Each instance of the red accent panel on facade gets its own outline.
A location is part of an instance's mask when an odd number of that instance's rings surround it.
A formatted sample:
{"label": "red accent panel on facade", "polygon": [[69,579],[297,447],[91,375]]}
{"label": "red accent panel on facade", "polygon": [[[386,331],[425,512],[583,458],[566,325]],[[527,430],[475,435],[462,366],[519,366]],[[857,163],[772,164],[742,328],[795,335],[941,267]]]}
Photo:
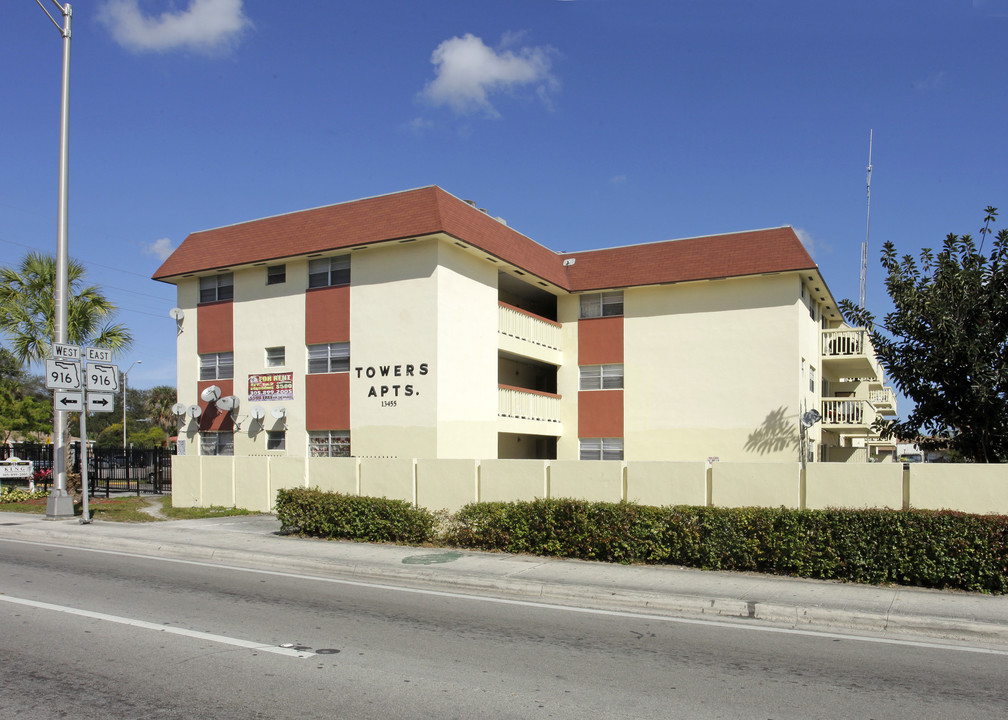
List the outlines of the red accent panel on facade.
{"label": "red accent panel on facade", "polygon": [[306,430],[342,430],[350,428],[350,410],[349,373],[331,373],[327,374],[306,374]]}
{"label": "red accent panel on facade", "polygon": [[[198,403],[202,410],[199,420],[199,428],[200,432],[213,431],[233,431],[234,423],[231,413],[219,410],[214,403],[208,403],[199,397]],[[198,397],[208,386],[215,385],[221,389],[221,396],[234,395],[233,379],[223,379],[225,380],[198,381],[197,393]]]}
{"label": "red accent panel on facade", "polygon": [[305,293],[305,312],[306,344],[314,344],[336,342],[345,342],[350,340],[350,286],[311,289]]}
{"label": "red accent panel on facade", "polygon": [[581,319],[578,323],[578,365],[615,364],[624,362],[624,318],[620,316],[612,317]]}
{"label": "red accent panel on facade", "polygon": [[233,303],[229,301],[199,305],[197,309],[197,353],[201,354],[219,352],[233,352]]}
{"label": "red accent panel on facade", "polygon": [[578,391],[578,437],[586,438],[603,437],[624,437],[624,395],[623,390],[604,390],[600,391]]}

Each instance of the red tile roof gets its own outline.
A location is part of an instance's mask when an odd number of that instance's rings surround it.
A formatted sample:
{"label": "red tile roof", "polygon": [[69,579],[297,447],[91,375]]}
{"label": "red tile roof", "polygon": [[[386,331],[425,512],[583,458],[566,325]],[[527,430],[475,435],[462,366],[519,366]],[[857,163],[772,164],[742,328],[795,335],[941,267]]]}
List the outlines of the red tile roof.
{"label": "red tile roof", "polygon": [[[817,267],[790,227],[779,228],[558,255],[436,186],[424,188],[276,216],[191,234],[154,274],[154,279],[168,281],[183,275],[334,250],[371,243],[444,233],[569,291],[615,288],[813,268]],[[564,259],[575,263],[565,266]]]}

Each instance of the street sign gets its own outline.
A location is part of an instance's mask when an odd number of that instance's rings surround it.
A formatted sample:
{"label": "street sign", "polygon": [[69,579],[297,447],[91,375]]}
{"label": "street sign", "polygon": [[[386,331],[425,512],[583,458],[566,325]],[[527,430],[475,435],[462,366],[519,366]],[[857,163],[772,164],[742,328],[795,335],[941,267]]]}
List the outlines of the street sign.
{"label": "street sign", "polygon": [[79,390],[81,386],[81,375],[79,362],[74,360],[63,360],[51,358],[46,358],[46,388],[53,390]]}
{"label": "street sign", "polygon": [[85,359],[89,362],[100,362],[109,363],[112,359],[112,354],[111,350],[102,348],[86,347],[84,350]]}
{"label": "street sign", "polygon": [[88,392],[86,395],[87,410],[90,412],[112,412],[114,407],[114,395],[110,393],[102,393]]}
{"label": "street sign", "polygon": [[52,352],[54,359],[67,360],[79,360],[81,356],[81,352],[80,347],[73,345],[57,343],[53,343]]}
{"label": "street sign", "polygon": [[94,362],[89,362],[86,369],[86,385],[88,390],[107,392],[117,392],[119,389],[119,373],[117,365],[111,364],[105,364]]}
{"label": "street sign", "polygon": [[83,408],[83,393],[77,392],[55,391],[54,398],[56,410],[62,412],[80,412]]}

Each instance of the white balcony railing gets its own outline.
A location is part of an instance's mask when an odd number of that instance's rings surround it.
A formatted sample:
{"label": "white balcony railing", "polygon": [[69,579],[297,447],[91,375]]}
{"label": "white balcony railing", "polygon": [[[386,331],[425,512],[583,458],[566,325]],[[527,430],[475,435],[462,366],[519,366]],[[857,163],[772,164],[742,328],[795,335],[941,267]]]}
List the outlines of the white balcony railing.
{"label": "white balcony railing", "polygon": [[560,323],[546,319],[499,301],[499,333],[511,337],[545,348],[557,351],[561,350],[562,327]]}
{"label": "white balcony railing", "polygon": [[862,328],[853,328],[851,329],[835,329],[822,331],[822,354],[824,358],[867,355],[875,355],[867,331]]}
{"label": "white balcony railing", "polygon": [[877,407],[885,407],[895,409],[896,405],[896,400],[894,392],[890,387],[885,387],[881,389],[874,389],[869,391],[869,401]]}
{"label": "white balcony railing", "polygon": [[821,330],[821,347],[824,375],[832,379],[860,379],[883,382],[883,370],[879,364],[868,332],[863,328],[839,328]]}
{"label": "white balcony railing", "polygon": [[499,385],[498,395],[499,403],[499,409],[498,413],[500,417],[555,423],[561,423],[561,396],[559,395],[503,385]]}
{"label": "white balcony railing", "polygon": [[822,400],[822,421],[824,427],[862,428],[867,429],[871,427],[877,418],[877,411],[869,401],[846,398],[827,398]]}

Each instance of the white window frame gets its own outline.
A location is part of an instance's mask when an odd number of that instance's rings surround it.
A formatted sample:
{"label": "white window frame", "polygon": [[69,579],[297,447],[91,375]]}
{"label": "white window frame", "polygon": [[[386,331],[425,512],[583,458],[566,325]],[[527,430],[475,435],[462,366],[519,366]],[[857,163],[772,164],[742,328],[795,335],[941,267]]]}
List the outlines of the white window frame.
{"label": "white window frame", "polygon": [[309,457],[351,457],[351,439],[349,430],[330,430],[328,431],[309,431]]}
{"label": "white window frame", "polygon": [[350,351],[349,342],[341,342],[307,346],[307,374],[320,374],[344,372],[349,372],[350,366]]}
{"label": "white window frame", "polygon": [[588,365],[579,367],[579,390],[601,390],[624,389],[624,364],[607,364],[605,365]]}
{"label": "white window frame", "polygon": [[622,316],[624,312],[624,303],[623,290],[584,294],[580,296],[579,307],[579,318],[583,319],[592,318]]}
{"label": "white window frame", "polygon": [[199,303],[207,303],[228,300],[233,300],[233,273],[223,273],[213,276],[203,276],[199,278]]}
{"label": "white window frame", "polygon": [[350,284],[350,255],[336,256],[309,260],[308,289],[323,287],[344,286]]}
{"label": "white window frame", "polygon": [[624,460],[624,438],[579,438],[579,460]]}
{"label": "white window frame", "polygon": [[213,380],[232,379],[234,375],[234,352],[223,352],[221,353],[209,353],[199,355],[199,378],[201,381],[208,380]]}
{"label": "white window frame", "polygon": [[200,432],[200,455],[205,456],[234,456],[234,438],[231,432],[212,431]]}
{"label": "white window frame", "polygon": [[265,348],[265,367],[282,367],[286,365],[285,350],[285,346],[280,346],[276,347],[269,347]]}

